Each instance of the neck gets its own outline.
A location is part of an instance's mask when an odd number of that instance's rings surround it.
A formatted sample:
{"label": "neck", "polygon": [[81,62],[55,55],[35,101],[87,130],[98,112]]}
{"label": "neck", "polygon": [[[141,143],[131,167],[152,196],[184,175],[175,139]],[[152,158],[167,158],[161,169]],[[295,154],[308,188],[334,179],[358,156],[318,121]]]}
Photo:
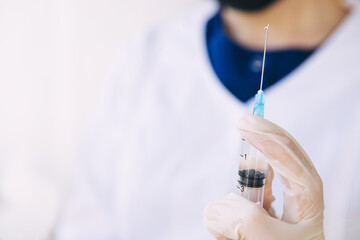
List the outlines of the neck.
{"label": "neck", "polygon": [[270,25],[268,48],[273,50],[280,49],[292,48],[313,49],[322,43],[331,32],[342,20],[349,11],[342,5],[339,0],[279,0],[268,8],[259,12],[251,13],[241,11],[228,7],[224,7],[221,12],[227,34],[236,42],[251,49],[262,49],[264,42],[264,31],[261,30],[268,24]]}

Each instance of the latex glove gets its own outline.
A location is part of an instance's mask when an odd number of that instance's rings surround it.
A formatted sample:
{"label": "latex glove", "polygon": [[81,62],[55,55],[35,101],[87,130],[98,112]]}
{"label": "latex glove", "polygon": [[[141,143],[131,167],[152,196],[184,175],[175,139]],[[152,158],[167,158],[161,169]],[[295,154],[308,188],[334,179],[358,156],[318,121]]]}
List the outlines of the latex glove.
{"label": "latex glove", "polygon": [[[264,119],[254,116],[248,116],[241,119],[238,124],[238,129],[249,142],[266,156],[271,166],[279,176],[281,181],[284,186],[284,207],[282,219],[280,220],[273,217],[262,207],[234,193],[232,193],[222,199],[208,204],[203,213],[203,220],[204,224],[211,234],[218,239],[274,239],[278,240],[287,239],[324,239],[323,224],[323,217],[324,207],[322,182],[313,164],[305,152],[292,136],[280,127]],[[272,200],[265,193],[264,207]],[[271,182],[264,187],[271,188]]]}

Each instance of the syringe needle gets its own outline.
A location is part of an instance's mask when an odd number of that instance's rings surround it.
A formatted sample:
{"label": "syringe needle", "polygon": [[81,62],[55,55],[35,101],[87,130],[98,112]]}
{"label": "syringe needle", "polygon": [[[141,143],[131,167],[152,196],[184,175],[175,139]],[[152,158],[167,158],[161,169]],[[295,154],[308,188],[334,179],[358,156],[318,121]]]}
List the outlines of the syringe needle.
{"label": "syringe needle", "polygon": [[264,49],[263,59],[262,68],[261,78],[260,91],[262,91],[263,82],[264,68],[265,64],[265,60],[267,45],[268,33],[269,27],[269,23],[264,29],[266,32],[265,40]]}
{"label": "syringe needle", "polygon": [[263,60],[261,78],[260,89],[257,93],[255,97],[255,102],[253,110],[253,114],[263,118],[264,114],[264,95],[262,89],[263,84],[263,80],[265,61],[266,51],[268,35],[269,25],[267,25],[264,30],[266,31],[265,43],[264,50]]}
{"label": "syringe needle", "polygon": [[[261,206],[263,206],[265,183],[266,185],[267,162],[258,150],[250,144],[242,137],[241,155],[239,168],[238,175],[239,175],[237,189],[238,187],[240,196],[245,198],[256,203],[260,203]],[[265,28],[266,34],[264,52],[262,69],[260,89],[255,96],[255,101],[253,109],[253,115],[263,118],[264,116],[264,112],[265,96],[262,90],[263,79],[265,60],[267,42],[269,26],[268,24]]]}

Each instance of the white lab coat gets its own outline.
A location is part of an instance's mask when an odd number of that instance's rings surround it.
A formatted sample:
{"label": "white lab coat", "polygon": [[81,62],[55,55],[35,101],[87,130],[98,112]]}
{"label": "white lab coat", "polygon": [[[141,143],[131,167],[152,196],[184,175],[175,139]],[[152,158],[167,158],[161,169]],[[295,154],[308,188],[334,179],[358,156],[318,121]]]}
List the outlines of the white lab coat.
{"label": "white lab coat", "polygon": [[[215,2],[203,2],[184,17],[168,23],[149,33],[131,47],[123,65],[119,65],[109,97],[109,102],[104,104],[99,115],[99,126],[89,137],[85,148],[74,194],[56,230],[57,239],[65,240],[76,239],[162,239],[167,240],[200,239],[213,239],[202,225],[202,211],[206,204],[223,196],[235,189],[237,173],[240,136],[235,127],[236,121],[242,116],[250,113],[253,101],[243,103],[239,101],[226,90],[217,78],[208,59],[205,41],[205,24],[218,8]],[[325,207],[325,228],[327,239],[360,239],[360,189],[357,173],[360,169],[360,107],[357,100],[360,89],[360,74],[358,57],[360,53],[360,9],[356,7],[349,16],[308,60],[280,82],[265,90],[266,98],[265,117],[289,131],[305,149],[314,163],[324,183]],[[281,185],[274,181],[274,192],[279,200],[275,207],[281,212]]]}

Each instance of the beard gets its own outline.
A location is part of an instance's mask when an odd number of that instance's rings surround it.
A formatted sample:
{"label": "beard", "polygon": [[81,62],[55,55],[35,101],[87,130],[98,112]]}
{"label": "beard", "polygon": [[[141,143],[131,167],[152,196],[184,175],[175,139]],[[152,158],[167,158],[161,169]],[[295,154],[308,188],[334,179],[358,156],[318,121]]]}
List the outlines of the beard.
{"label": "beard", "polygon": [[265,9],[268,6],[277,1],[278,0],[218,0],[222,7],[224,6],[228,6],[239,10],[253,12]]}

